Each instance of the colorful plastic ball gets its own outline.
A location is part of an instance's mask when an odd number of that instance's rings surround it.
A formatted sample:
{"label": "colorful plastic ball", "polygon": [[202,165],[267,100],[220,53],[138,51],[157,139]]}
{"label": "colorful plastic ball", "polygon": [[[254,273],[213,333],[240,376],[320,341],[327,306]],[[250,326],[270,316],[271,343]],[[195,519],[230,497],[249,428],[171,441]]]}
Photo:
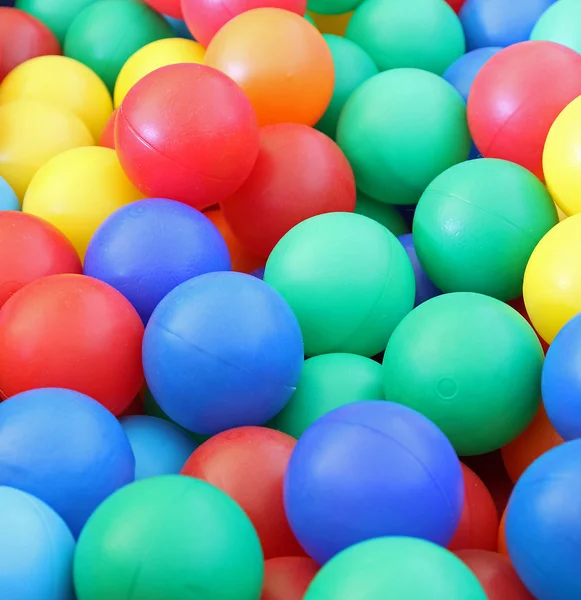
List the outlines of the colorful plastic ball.
{"label": "colorful plastic ball", "polygon": [[284,483],[284,502],[291,527],[302,546],[313,559],[322,564],[346,548],[365,540],[378,537],[407,535],[425,539],[444,545],[450,542],[459,523],[463,500],[463,478],[459,461],[450,443],[440,429],[417,412],[397,404],[385,401],[360,401],[340,407],[320,418],[301,436],[292,454]]}
{"label": "colorful plastic ball", "polygon": [[403,246],[413,267],[415,279],[415,296],[414,307],[442,293],[434,284],[430,279],[423,268],[418,258],[414,243],[413,234],[407,233],[398,237],[400,242]]}
{"label": "colorful plastic ball", "polygon": [[397,237],[399,237],[410,232],[410,229],[404,218],[397,208],[388,204],[374,200],[362,193],[358,191],[357,195],[355,211],[356,213],[367,217],[376,221],[385,227]]}
{"label": "colorful plastic ball", "polygon": [[281,557],[268,559],[265,563],[264,582],[262,593],[260,600],[303,600],[305,594],[312,580],[319,570],[319,565],[314,561],[307,557]]}
{"label": "colorful plastic ball", "polygon": [[20,202],[17,196],[11,187],[8,183],[4,178],[0,176],[0,211],[20,211],[21,207]]}
{"label": "colorful plastic ball", "polygon": [[446,0],[446,1],[453,9],[456,13],[459,13],[460,9],[461,9],[465,1],[466,0]]}
{"label": "colorful plastic ball", "polygon": [[75,544],[72,534],[62,519],[48,505],[27,493],[10,487],[0,486],[0,527],[2,534],[0,545],[0,559],[2,563],[2,572],[0,576],[0,596],[14,600],[29,600],[36,598],[46,600],[74,600],[73,582],[71,574]]}
{"label": "colorful plastic ball", "polygon": [[[263,558],[258,538],[248,518],[240,507],[222,491],[202,481],[177,475],[166,475],[138,481],[120,490],[101,505],[90,518],[79,539],[74,564],[75,588],[78,600],[102,600],[106,598],[162,598],[166,600],[182,600],[194,594],[201,599],[242,600],[258,600],[263,580]],[[123,543],[118,542],[121,533]]]}
{"label": "colorful plastic ball", "polygon": [[380,364],[371,359],[353,354],[333,353],[313,357],[305,361],[298,386],[290,401],[268,425],[298,439],[317,419],[337,408],[356,401],[380,399],[384,397],[382,386],[382,370]]}
{"label": "colorful plastic ball", "polygon": [[356,190],[353,172],[343,152],[329,137],[310,127],[297,123],[282,123],[262,127],[260,131],[260,147],[257,160],[248,178],[236,192],[221,203],[223,214],[234,234],[253,254],[267,258],[280,239],[296,225],[309,218],[321,214],[333,212],[354,212],[356,197]]}
{"label": "colorful plastic ball", "polygon": [[482,159],[458,164],[438,176],[423,193],[415,213],[413,228],[415,246],[422,266],[435,285],[445,292],[473,291],[504,300],[511,300],[521,296],[524,273],[529,259],[538,243],[548,231],[558,223],[558,216],[552,199],[545,187],[530,171],[509,161],[493,159]]}
{"label": "colorful plastic ball", "polygon": [[213,38],[207,49],[205,61],[208,66],[216,68],[234,79],[250,99],[261,126],[276,123],[295,122],[313,126],[321,117],[332,99],[334,83],[334,71],[332,55],[322,35],[300,15],[277,8],[259,8],[239,15],[227,23]]}
{"label": "colorful plastic ball", "polygon": [[460,455],[482,454],[499,448],[516,438],[531,422],[540,405],[540,378],[544,354],[535,333],[526,321],[511,307],[490,297],[472,293],[456,293],[439,296],[419,306],[403,320],[388,343],[384,358],[384,397],[416,409],[440,426]]}
{"label": "colorful plastic ball", "polygon": [[122,427],[112,414],[92,398],[68,389],[33,389],[4,401],[0,406],[0,427],[3,432],[0,441],[0,485],[6,485],[26,491],[45,502],[63,518],[75,536],[79,534],[86,521],[98,505],[112,493],[134,479],[135,461],[131,447]]}
{"label": "colorful plastic ball", "polygon": [[114,91],[114,103],[117,108],[131,88],[146,75],[157,69],[171,64],[186,63],[194,63],[199,64],[203,63],[205,50],[201,44],[193,41],[180,38],[169,38],[155,41],[142,47],[129,58],[122,67],[116,80]]}
{"label": "colorful plastic ball", "polygon": [[581,52],[581,36],[578,31],[581,26],[581,12],[580,8],[575,0],[564,0],[553,4],[544,12],[536,23],[531,33],[530,40],[545,40],[555,42],[568,47],[578,52]]}
{"label": "colorful plastic ball", "polygon": [[114,137],[115,125],[118,112],[118,109],[115,109],[111,114],[100,136],[98,145],[103,147],[108,148],[115,150],[115,141]]}
{"label": "colorful plastic ball", "polygon": [[452,85],[460,94],[466,103],[473,83],[477,75],[486,62],[500,51],[502,47],[486,47],[473,50],[462,56],[449,66],[443,74],[442,77]]}
{"label": "colorful plastic ball", "polygon": [[505,527],[506,521],[506,514],[507,512],[505,508],[502,516],[499,527],[498,538],[498,551],[501,555],[509,557],[507,556],[509,555],[506,541]]}
{"label": "colorful plastic ball", "polygon": [[392,600],[462,600],[486,600],[487,597],[475,576],[454,554],[428,541],[406,537],[379,537],[353,546],[340,553],[318,572],[303,600],[351,600],[355,598],[388,598]]}
{"label": "colorful plastic ball", "polygon": [[[177,64],[165,67],[148,74],[131,89],[123,101],[116,123],[116,148],[122,165],[128,176],[143,193],[151,197],[164,197],[180,201],[200,209],[206,208],[223,200],[238,189],[251,172],[258,154],[259,134],[256,118],[250,103],[240,88],[228,77],[208,67],[194,64]],[[216,135],[217,131],[228,132],[223,135]]]}
{"label": "colorful plastic ball", "polygon": [[484,157],[506,159],[527,168],[542,180],[543,176],[542,159],[543,149],[550,128],[561,111],[574,99],[581,94],[581,55],[565,46],[545,41],[532,41],[518,44],[504,49],[489,60],[480,71],[473,84],[468,103],[468,121],[475,144]]}
{"label": "colorful plastic ball", "polygon": [[40,21],[27,13],[12,7],[0,6],[0,81],[17,66],[35,57],[51,54],[61,54],[61,49],[57,40],[50,30]]}
{"label": "colorful plastic ball", "polygon": [[371,357],[382,351],[396,326],[413,307],[415,288],[413,269],[403,247],[388,230],[372,219],[351,213],[329,213],[303,221],[284,236],[271,253],[266,265],[265,281],[283,295],[296,315],[302,330],[305,346],[305,353],[309,356],[334,352],[347,352]]}
{"label": "colorful plastic ball", "polygon": [[134,0],[101,0],[88,6],[78,14],[71,24],[66,34],[64,45],[64,54],[90,67],[103,81],[111,93],[114,89],[116,80],[124,64],[139,49],[156,40],[173,37],[173,30],[163,17],[141,2]]}
{"label": "colorful plastic ball", "polygon": [[325,112],[316,125],[316,128],[334,139],[336,135],[337,125],[341,111],[352,93],[365,81],[378,73],[377,67],[369,55],[361,47],[347,39],[336,35],[323,35],[332,55],[335,73],[335,83],[332,98]]}
{"label": "colorful plastic ball", "polygon": [[152,7],[155,10],[163,14],[163,15],[167,15],[175,19],[179,19],[183,18],[180,0],[145,0],[145,3]]}
{"label": "colorful plastic ball", "polygon": [[190,40],[194,39],[187,27],[186,23],[182,19],[178,19],[171,17],[167,15],[163,15],[165,19],[170,25],[172,28],[174,33],[177,37]]}
{"label": "colorful plastic ball", "polygon": [[0,314],[0,351],[3,358],[0,364],[0,389],[3,397],[9,397],[27,390],[46,387],[60,387],[78,391],[96,399],[115,414],[119,414],[131,403],[144,382],[141,361],[141,346],[143,327],[138,315],[123,295],[104,283],[83,275],[61,274],[42,278],[27,285],[5,303]]}
{"label": "colorful plastic ball", "polygon": [[263,424],[281,410],[291,397],[298,382],[303,362],[303,346],[299,325],[289,306],[277,292],[258,279],[248,275],[228,272],[218,272],[198,276],[176,287],[159,304],[148,323],[143,344],[143,361],[149,388],[164,412],[180,425],[196,433],[213,434],[238,426]]}
{"label": "colorful plastic ball", "polygon": [[440,75],[465,52],[465,41],[461,23],[452,9],[444,2],[432,0],[366,0],[355,11],[347,28],[346,37],[357,44],[367,52],[381,71],[399,68],[413,68],[420,69]]}
{"label": "colorful plastic ball", "polygon": [[374,199],[393,204],[416,204],[429,183],[438,175],[450,167],[467,159],[470,148],[470,136],[466,122],[466,106],[454,88],[440,77],[418,69],[394,69],[373,77],[361,85],[353,94],[343,110],[338,124],[337,141],[349,160],[354,171],[358,189]]}
{"label": "colorful plastic ball", "polygon": [[[521,297],[511,301],[507,303],[523,316],[531,326],[534,330],[534,327],[528,314],[524,301],[525,300]],[[535,331],[545,354],[545,356],[549,346],[536,330]]]}
{"label": "colorful plastic ball", "polygon": [[101,147],[83,147],[62,153],[49,161],[38,170],[28,188],[23,204],[23,211],[40,217],[50,222],[66,235],[75,247],[79,255],[83,258],[90,240],[97,229],[105,219],[119,208],[140,199],[142,195],[131,183],[123,172],[115,151]]}
{"label": "colorful plastic ball", "polygon": [[310,13],[315,13],[319,16],[328,17],[338,17],[347,14],[351,15],[354,10],[361,4],[362,0],[308,0],[308,8]]}

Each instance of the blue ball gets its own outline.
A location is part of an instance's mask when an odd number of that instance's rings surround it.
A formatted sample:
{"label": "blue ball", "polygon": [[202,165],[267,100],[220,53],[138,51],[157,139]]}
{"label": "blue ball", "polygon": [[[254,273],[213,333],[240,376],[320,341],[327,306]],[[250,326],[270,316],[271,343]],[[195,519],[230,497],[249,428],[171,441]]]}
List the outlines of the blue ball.
{"label": "blue ball", "polygon": [[262,280],[264,280],[265,267],[264,266],[258,268],[253,271],[252,271],[251,275]]}
{"label": "blue ball", "polygon": [[146,328],[143,345],[144,370],[149,388],[160,407],[173,421],[193,432],[204,434],[214,434],[230,428],[246,425],[261,425],[278,413],[290,399],[299,380],[303,362],[303,341],[297,319],[283,297],[266,283],[250,275],[231,272],[204,274],[180,285],[164,298],[154,312]]}
{"label": "blue ball", "polygon": [[413,240],[413,234],[409,233],[398,237],[400,242],[403,246],[409,258],[413,268],[416,285],[416,291],[414,307],[434,297],[443,294],[431,281],[421,265],[417,256]]}
{"label": "blue ball", "polygon": [[179,474],[184,464],[197,445],[185,430],[172,423],[160,418],[149,416],[129,416],[120,420],[131,445],[135,458],[135,479],[138,480],[159,475],[174,474]]}
{"label": "blue ball", "polygon": [[10,186],[3,177],[0,176],[0,210],[6,210],[19,211],[21,210],[21,206],[17,196]]}
{"label": "blue ball", "polygon": [[199,211],[180,202],[162,199],[147,199],[124,206],[111,215],[98,229],[89,244],[84,264],[84,274],[107,283],[125,295],[135,308],[145,324],[160,300],[179,284],[201,274],[214,271],[230,270],[231,266],[228,248],[219,231],[209,219]]}
{"label": "blue ball", "polygon": [[443,78],[451,84],[460,94],[466,103],[472,86],[477,75],[486,62],[501,50],[501,47],[487,47],[477,49],[467,53],[455,61],[443,74]]}
{"label": "blue ball", "polygon": [[194,40],[193,36],[192,36],[183,20],[178,19],[165,15],[163,16],[173,29],[176,36],[187,39]]}
{"label": "blue ball", "polygon": [[468,51],[478,48],[499,46],[504,47],[520,42],[528,40],[532,30],[537,21],[546,9],[557,0],[466,0],[459,14],[466,36],[466,43]]}
{"label": "blue ball", "polygon": [[14,396],[0,404],[0,484],[24,490],[45,502],[62,517],[76,537],[95,508],[113,492],[134,480],[135,461],[128,439],[116,418],[98,402],[78,392],[63,389],[49,388],[28,391]]}
{"label": "blue ball", "polygon": [[302,434],[291,456],[284,483],[284,502],[290,525],[298,540],[312,558],[322,564],[344,549],[365,540],[385,536],[407,536],[425,539],[446,546],[457,529],[463,505],[463,478],[459,460],[451,444],[439,428],[421,414],[407,407],[386,401],[360,401],[334,410],[320,418]]}
{"label": "blue ball", "polygon": [[575,440],[556,447],[538,458],[525,472],[517,482],[509,502],[506,519],[506,538],[511,561],[521,579],[537,600],[578,600],[581,596],[581,578],[579,574],[579,558],[581,554],[581,454],[581,440]]}
{"label": "blue ball", "polygon": [[7,600],[74,600],[72,568],[75,545],[74,538],[64,522],[50,507],[36,498],[22,491],[9,487],[1,486],[0,493],[0,598]]}

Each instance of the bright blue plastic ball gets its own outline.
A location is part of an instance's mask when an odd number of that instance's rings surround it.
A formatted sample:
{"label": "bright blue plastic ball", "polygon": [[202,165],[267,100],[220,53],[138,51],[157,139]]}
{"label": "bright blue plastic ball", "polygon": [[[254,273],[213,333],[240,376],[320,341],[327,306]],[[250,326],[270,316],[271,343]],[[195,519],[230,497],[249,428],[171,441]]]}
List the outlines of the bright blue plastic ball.
{"label": "bright blue plastic ball", "polygon": [[322,564],[344,549],[365,540],[383,536],[406,536],[422,538],[445,546],[452,538],[458,525],[463,505],[463,478],[459,460],[451,444],[439,428],[421,414],[407,407],[386,401],[361,401],[338,408],[322,417],[307,429],[300,438],[291,456],[284,483],[284,503],[291,527],[300,543],[314,560]]}
{"label": "bright blue plastic ball", "polygon": [[85,395],[69,390],[52,388],[31,390],[14,396],[0,404],[0,484],[21,489],[44,501],[63,518],[76,538],[90,515],[101,502],[120,487],[134,480],[135,461],[128,439],[117,419],[99,403]]}
{"label": "bright blue plastic ball", "polygon": [[84,273],[107,283],[125,295],[135,308],[145,324],[160,300],[179,284],[198,275],[209,272],[229,270],[231,266],[228,248],[219,231],[209,219],[199,211],[180,202],[162,199],[147,199],[124,206],[111,215],[98,229],[90,242],[84,262]]}
{"label": "bright blue plastic ball", "polygon": [[413,267],[416,285],[416,291],[414,307],[442,293],[431,281],[421,265],[417,256],[413,240],[413,234],[409,233],[398,237],[400,242],[403,246],[408,256]]}
{"label": "bright blue plastic ball", "polygon": [[19,211],[21,210],[21,206],[17,196],[10,186],[3,177],[0,176],[0,210],[6,210]]}
{"label": "bright blue plastic ball", "polygon": [[138,480],[159,475],[178,474],[186,461],[197,445],[184,429],[166,420],[150,416],[129,416],[120,420],[131,445],[135,458],[135,479]]}
{"label": "bright blue plastic ball", "polygon": [[487,47],[477,49],[467,53],[455,61],[443,74],[443,78],[451,84],[460,94],[466,103],[472,86],[477,75],[486,62],[501,50],[501,47]]}
{"label": "bright blue plastic ball", "polygon": [[266,283],[250,275],[231,272],[205,274],[181,284],[163,299],[154,312],[146,328],[143,345],[144,370],[149,388],[160,407],[172,420],[191,431],[203,434],[214,434],[230,428],[246,425],[261,425],[278,413],[290,399],[299,380],[303,362],[303,342],[297,319],[283,297]]}
{"label": "bright blue plastic ball", "polygon": [[0,598],[7,600],[74,600],[72,567],[75,545],[74,538],[64,522],[49,506],[27,493],[10,487],[0,486]]}
{"label": "bright blue plastic ball", "polygon": [[537,600],[578,600],[581,596],[581,578],[579,574],[579,558],[581,554],[581,456],[581,439],[559,445],[541,456],[530,466],[516,483],[507,509],[506,524],[506,537],[510,558],[519,576]]}

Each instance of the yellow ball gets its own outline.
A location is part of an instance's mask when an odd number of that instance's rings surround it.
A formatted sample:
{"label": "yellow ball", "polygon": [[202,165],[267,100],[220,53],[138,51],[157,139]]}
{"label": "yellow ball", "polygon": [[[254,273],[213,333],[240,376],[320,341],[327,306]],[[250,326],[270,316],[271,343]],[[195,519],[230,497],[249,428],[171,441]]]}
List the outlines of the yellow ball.
{"label": "yellow ball", "polygon": [[18,99],[31,99],[52,103],[75,113],[88,127],[95,140],[98,140],[105,125],[113,109],[111,97],[104,83],[91,69],[79,62],[63,56],[42,56],[24,62],[9,73],[0,85],[0,105]]}
{"label": "yellow ball", "polygon": [[128,92],[137,82],[148,74],[157,69],[168,65],[182,63],[203,63],[205,50],[201,44],[190,40],[178,38],[171,38],[155,41],[143,47],[131,56],[124,65],[119,74],[115,85],[114,96],[115,107],[119,106]]}
{"label": "yellow ball", "polygon": [[560,330],[572,317],[581,312],[581,214],[569,217],[552,228],[541,240],[531,255],[524,275],[523,294],[527,312],[535,328],[544,340],[550,344]]}
{"label": "yellow ball", "polygon": [[20,100],[0,106],[0,176],[4,178],[14,190],[21,202],[33,177],[40,167],[53,157],[67,150],[81,146],[91,146],[95,142],[86,126],[74,113],[54,105],[32,100]]}
{"label": "yellow ball", "polygon": [[96,230],[106,218],[119,208],[144,196],[132,185],[122,170],[115,151],[107,148],[97,147],[72,149],[53,158],[40,169],[32,180],[23,202],[23,211],[45,219],[54,225],[66,235],[83,259],[90,240]]}

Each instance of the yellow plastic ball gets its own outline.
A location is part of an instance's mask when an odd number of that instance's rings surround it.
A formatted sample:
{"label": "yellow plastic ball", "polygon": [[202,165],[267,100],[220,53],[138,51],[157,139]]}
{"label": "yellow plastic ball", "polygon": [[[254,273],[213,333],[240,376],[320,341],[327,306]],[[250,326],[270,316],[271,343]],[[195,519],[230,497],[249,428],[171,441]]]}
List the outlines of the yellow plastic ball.
{"label": "yellow plastic ball", "polygon": [[67,150],[81,146],[90,146],[94,144],[94,140],[86,126],[74,113],[54,105],[32,100],[19,100],[0,106],[0,177],[4,178],[13,189],[21,202],[33,177],[40,167],[53,157]]}
{"label": "yellow plastic ball", "polygon": [[153,42],[141,48],[128,59],[119,73],[114,90],[114,99],[115,107],[119,106],[128,92],[137,82],[148,74],[157,69],[168,65],[182,63],[203,63],[205,50],[201,44],[190,40],[179,38],[169,38]]}
{"label": "yellow plastic ball", "polygon": [[581,312],[581,213],[565,219],[550,230],[541,240],[531,255],[524,275],[523,294],[527,312],[536,330],[549,345],[560,330],[572,317]]}
{"label": "yellow plastic ball", "polygon": [[54,225],[68,237],[83,259],[90,240],[96,230],[106,218],[119,208],[144,196],[132,185],[122,170],[115,151],[108,148],[98,147],[72,149],[57,156],[44,165],[37,173],[33,179],[24,198],[23,211],[45,219]]}
{"label": "yellow plastic ball", "polygon": [[79,62],[63,56],[42,56],[24,62],[9,73],[0,85],[0,105],[19,99],[31,99],[52,103],[75,113],[88,127],[95,140],[98,140],[113,109],[111,96],[104,83],[91,69]]}

